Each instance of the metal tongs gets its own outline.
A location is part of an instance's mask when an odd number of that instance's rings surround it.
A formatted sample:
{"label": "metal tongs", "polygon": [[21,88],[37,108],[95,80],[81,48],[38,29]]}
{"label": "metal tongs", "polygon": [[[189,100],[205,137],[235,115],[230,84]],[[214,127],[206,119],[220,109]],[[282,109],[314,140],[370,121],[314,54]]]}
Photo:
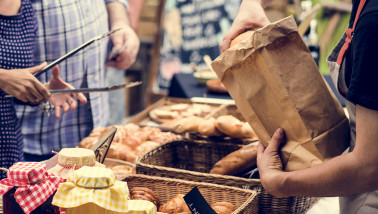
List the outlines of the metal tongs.
{"label": "metal tongs", "polygon": [[56,65],[70,57],[79,51],[83,49],[91,44],[96,41],[104,38],[118,31],[123,28],[117,28],[119,29],[115,29],[101,35],[95,37],[86,42],[75,49],[69,52],[63,56],[57,59],[45,67],[45,68],[38,72],[33,75],[36,77],[37,77],[44,73]]}
{"label": "metal tongs", "polygon": [[95,92],[99,92],[112,91],[124,88],[128,88],[140,85],[142,82],[140,81],[136,81],[138,82],[129,82],[124,84],[112,86],[110,87],[92,88],[84,88],[72,89],[54,90],[50,90],[51,95],[52,94],[67,93],[84,93]]}

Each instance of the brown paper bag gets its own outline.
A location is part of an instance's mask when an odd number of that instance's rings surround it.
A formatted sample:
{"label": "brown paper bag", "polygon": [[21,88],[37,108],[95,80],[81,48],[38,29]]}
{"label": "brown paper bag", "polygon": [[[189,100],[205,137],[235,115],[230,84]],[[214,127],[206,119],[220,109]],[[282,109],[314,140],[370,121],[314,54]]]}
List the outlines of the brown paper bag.
{"label": "brown paper bag", "polygon": [[341,154],[349,145],[349,128],[348,121],[340,104],[326,83],[319,71],[310,52],[297,31],[297,26],[293,17],[288,17],[254,32],[250,37],[227,50],[212,63],[213,68],[230,93],[243,117],[249,122],[263,144],[267,146],[275,130],[280,127],[285,130],[287,141],[280,152],[286,172],[310,167],[321,163],[328,159]]}

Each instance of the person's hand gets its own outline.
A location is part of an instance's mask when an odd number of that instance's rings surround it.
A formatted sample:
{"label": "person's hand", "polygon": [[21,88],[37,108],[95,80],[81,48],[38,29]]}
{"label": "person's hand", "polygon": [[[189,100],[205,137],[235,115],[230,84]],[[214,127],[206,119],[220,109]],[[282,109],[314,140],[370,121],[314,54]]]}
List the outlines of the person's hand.
{"label": "person's hand", "polygon": [[[49,100],[54,105],[55,109],[55,117],[59,120],[61,116],[61,115],[63,109],[63,113],[67,113],[70,110],[74,110],[76,109],[78,104],[76,98],[82,103],[86,103],[87,101],[86,97],[81,93],[63,93],[59,94],[52,94]],[[46,85],[49,90],[66,89],[74,89],[74,87],[70,84],[62,80],[59,75],[60,71],[58,66],[54,66],[52,69],[53,75],[50,80]]]}
{"label": "person's hand", "polygon": [[282,181],[283,173],[283,168],[281,159],[279,155],[279,151],[280,145],[284,142],[285,138],[284,129],[280,128],[275,131],[275,132],[271,140],[266,148],[259,141],[257,156],[257,164],[260,176],[261,183],[267,192],[278,197],[282,197],[286,196],[280,193],[280,185]]}
{"label": "person's hand", "polygon": [[118,69],[124,70],[128,68],[135,62],[137,56],[138,50],[139,52],[140,41],[138,37],[134,31],[130,26],[124,26],[124,27],[111,35],[110,38],[113,45],[113,49],[119,49],[123,51],[119,53],[114,60],[109,61],[108,65],[114,67]]}
{"label": "person's hand", "polygon": [[225,35],[220,45],[221,52],[223,52],[229,48],[232,40],[237,36],[245,31],[250,30],[268,25],[270,22],[266,15],[262,4],[268,4],[271,0],[266,0],[261,2],[256,0],[244,0],[241,4],[237,16],[228,32]]}
{"label": "person's hand", "polygon": [[20,69],[14,69],[8,70],[4,69],[0,69],[0,88],[8,94],[24,102],[28,102],[34,104],[35,104],[48,99],[50,96],[49,90],[39,80],[33,76],[33,74],[43,69],[46,65],[46,62],[41,64],[30,68]]}

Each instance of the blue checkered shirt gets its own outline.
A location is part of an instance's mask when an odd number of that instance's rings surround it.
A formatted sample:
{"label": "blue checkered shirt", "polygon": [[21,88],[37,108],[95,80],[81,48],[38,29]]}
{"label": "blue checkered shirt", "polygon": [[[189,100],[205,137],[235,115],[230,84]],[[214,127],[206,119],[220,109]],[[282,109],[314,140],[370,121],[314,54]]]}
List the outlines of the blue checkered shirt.
{"label": "blue checkered shirt", "polygon": [[[128,0],[31,0],[37,17],[38,25],[38,34],[36,51],[35,56],[35,63],[38,64],[45,61],[49,63],[69,52],[88,40],[109,30],[106,3],[117,1],[123,3],[128,9]],[[54,113],[48,115],[42,112],[38,106],[20,105],[16,106],[17,114],[22,125],[22,132],[24,136],[24,152],[37,155],[47,154],[51,154],[52,150],[59,151],[63,148],[68,148],[77,146],[81,139],[89,135],[90,131],[95,127],[106,125],[109,114],[107,93],[97,93],[86,95],[88,99],[88,104],[79,104],[76,110],[63,115],[59,121],[55,119]],[[60,75],[62,79],[70,83],[76,88],[91,87],[89,88],[106,86],[106,63],[108,44],[108,38],[96,42],[65,61],[60,63]],[[39,77],[40,81],[47,82],[51,77],[52,72],[49,71]]]}

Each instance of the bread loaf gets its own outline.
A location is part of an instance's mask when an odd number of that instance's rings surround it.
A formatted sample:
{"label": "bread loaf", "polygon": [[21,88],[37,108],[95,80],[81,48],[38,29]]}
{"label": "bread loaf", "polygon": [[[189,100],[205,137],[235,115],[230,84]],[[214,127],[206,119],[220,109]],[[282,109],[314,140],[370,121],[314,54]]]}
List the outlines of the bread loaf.
{"label": "bread loaf", "polygon": [[218,130],[231,137],[236,138],[243,138],[245,137],[242,131],[243,122],[231,115],[224,115],[217,118],[216,121],[215,125]]}
{"label": "bread loaf", "polygon": [[177,133],[181,133],[188,132],[196,133],[198,132],[198,128],[199,126],[204,120],[203,118],[195,116],[190,116],[192,117],[183,118],[175,121],[163,123],[163,124],[160,126],[173,131]]}
{"label": "bread loaf", "polygon": [[249,145],[235,151],[229,154],[217,162],[213,167],[210,172],[211,173],[215,174],[230,175],[234,175],[256,165],[257,151],[257,146],[255,145]]}
{"label": "bread loaf", "polygon": [[244,136],[248,138],[252,138],[257,139],[257,136],[251,127],[248,122],[245,122],[242,127],[242,132]]}
{"label": "bread loaf", "polygon": [[230,46],[231,47],[237,44],[242,41],[247,39],[247,38],[251,37],[254,31],[247,31],[242,33],[236,37],[231,41]]}
{"label": "bread loaf", "polygon": [[213,210],[218,214],[232,214],[232,212],[236,210],[236,206],[231,203],[227,202],[217,202],[210,205]]}
{"label": "bread loaf", "polygon": [[215,125],[215,118],[211,118],[204,120],[198,127],[198,132],[201,134],[209,136],[219,136],[223,134],[218,130],[217,129]]}
{"label": "bread loaf", "polygon": [[186,213],[191,214],[191,212],[186,203],[183,197],[185,196],[182,194],[177,194],[176,196],[166,203],[159,207],[158,211],[161,212],[169,214]]}
{"label": "bread loaf", "polygon": [[111,168],[111,169],[115,175],[116,176],[121,176],[129,174],[135,174],[135,168],[131,166],[125,165],[117,165],[112,167]]}

